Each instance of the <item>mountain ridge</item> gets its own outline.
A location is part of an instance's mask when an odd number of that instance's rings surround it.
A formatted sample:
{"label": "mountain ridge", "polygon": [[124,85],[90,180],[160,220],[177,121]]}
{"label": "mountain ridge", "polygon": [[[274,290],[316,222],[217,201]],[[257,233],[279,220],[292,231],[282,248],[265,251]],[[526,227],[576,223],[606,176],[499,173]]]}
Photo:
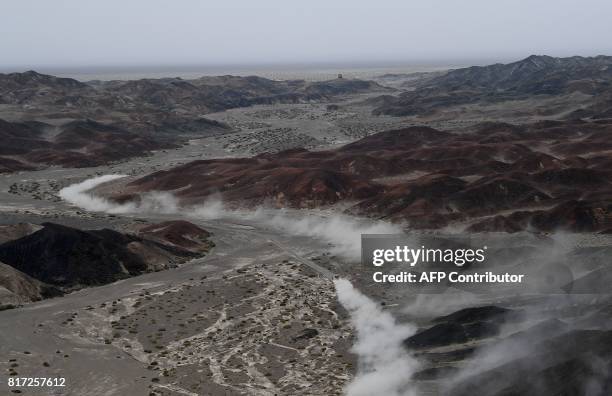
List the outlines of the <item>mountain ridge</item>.
{"label": "mountain ridge", "polygon": [[474,103],[490,103],[524,99],[536,96],[559,96],[578,92],[588,95],[598,95],[612,90],[612,56],[579,57],[556,58],[544,55],[532,55],[524,59],[506,64],[499,63],[485,66],[475,66],[451,70],[444,74],[426,80],[412,91],[405,92],[396,97],[387,97],[373,110],[373,114],[383,114],[401,116],[429,114],[446,107]]}

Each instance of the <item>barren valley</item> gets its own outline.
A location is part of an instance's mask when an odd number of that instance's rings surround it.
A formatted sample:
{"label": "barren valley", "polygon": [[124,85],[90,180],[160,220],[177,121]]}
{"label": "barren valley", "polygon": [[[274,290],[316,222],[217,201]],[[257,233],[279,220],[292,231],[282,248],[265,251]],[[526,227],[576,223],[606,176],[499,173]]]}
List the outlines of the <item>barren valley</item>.
{"label": "barren valley", "polygon": [[[30,72],[0,75],[0,310],[0,369],[4,377],[65,377],[66,387],[40,388],[0,385],[9,394],[108,395],[469,395],[478,392],[489,395],[607,394],[612,389],[609,272],[612,185],[610,181],[610,58],[565,58],[531,57],[511,64],[406,75],[381,75],[370,81],[341,78],[318,82],[269,80],[259,77],[204,77],[192,80],[174,78],[83,82]],[[464,235],[499,238],[500,259],[494,266],[541,272],[560,262],[570,272],[572,293],[472,292],[451,286],[434,294],[422,294],[406,285],[377,286],[359,264],[359,235],[379,233],[424,236]],[[379,394],[368,387],[370,383],[385,384]]]}

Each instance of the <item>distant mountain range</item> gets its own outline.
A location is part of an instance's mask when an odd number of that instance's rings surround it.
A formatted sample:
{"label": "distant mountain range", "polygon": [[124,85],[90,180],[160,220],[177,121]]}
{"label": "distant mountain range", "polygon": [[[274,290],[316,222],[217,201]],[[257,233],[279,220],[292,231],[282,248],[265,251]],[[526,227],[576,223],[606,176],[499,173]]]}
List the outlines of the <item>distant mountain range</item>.
{"label": "distant mountain range", "polygon": [[558,58],[534,55],[517,62],[464,68],[417,78],[413,89],[395,96],[389,94],[396,90],[368,81],[340,78],[328,81],[310,82],[301,80],[279,81],[253,76],[248,77],[222,76],[185,80],[178,78],[146,79],[126,81],[100,81],[82,82],[69,78],[61,78],[30,71],[22,73],[0,74],[0,105],[9,120],[0,120],[0,137],[4,143],[0,151],[0,172],[9,172],[53,165],[84,167],[93,166],[144,154],[151,150],[174,147],[192,136],[208,136],[227,132],[230,127],[205,118],[202,114],[258,104],[324,102],[339,96],[364,92],[379,92],[385,95],[370,99],[366,102],[374,107],[373,114],[400,115],[429,115],[454,106],[473,104],[487,104],[541,97],[568,97],[576,93],[591,98],[581,104],[550,111],[560,111],[568,119],[590,118],[599,119],[612,117],[612,56]]}
{"label": "distant mountain range", "polygon": [[205,113],[259,104],[308,102],[325,100],[338,95],[378,90],[382,92],[391,90],[374,82],[351,79],[338,79],[326,81],[309,82],[301,80],[277,81],[255,76],[244,77],[232,76],[204,77],[192,80],[176,78],[80,82],[69,78],[60,78],[31,71],[21,73],[0,74],[0,104],[9,104],[27,106],[52,106],[67,112],[77,109],[85,114],[100,109],[124,111],[128,113],[136,111],[195,111]]}
{"label": "distant mountain range", "polygon": [[258,104],[315,102],[326,101],[341,95],[363,92],[385,92],[391,90],[373,82],[349,79],[338,79],[320,82],[292,81],[276,81],[254,76],[248,77],[223,76],[184,80],[177,78],[147,79],[127,81],[94,81],[87,83],[68,78],[61,78],[30,71],[22,73],[0,74],[0,107],[11,117],[10,121],[0,119],[0,138],[4,143],[0,150],[0,173],[31,169],[47,165],[57,165],[79,167],[94,166],[143,154],[151,150],[173,147],[192,136],[208,136],[227,132],[229,126],[204,118],[202,114]]}
{"label": "distant mountain range", "polygon": [[609,94],[612,87],[612,56],[554,58],[549,56],[538,56],[534,55],[517,62],[506,64],[497,64],[486,66],[476,66],[453,70],[443,75],[424,80],[414,91],[406,92],[397,97],[385,97],[379,101],[379,106],[374,110],[375,114],[404,115],[426,114],[440,108],[456,105],[483,102],[490,102],[522,99],[538,95],[564,95],[578,92],[589,95]]}

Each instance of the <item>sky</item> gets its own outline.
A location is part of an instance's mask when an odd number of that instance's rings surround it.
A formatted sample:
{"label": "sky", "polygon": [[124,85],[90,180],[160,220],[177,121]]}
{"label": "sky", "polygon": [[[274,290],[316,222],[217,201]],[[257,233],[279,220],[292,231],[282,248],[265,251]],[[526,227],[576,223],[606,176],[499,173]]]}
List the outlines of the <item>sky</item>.
{"label": "sky", "polygon": [[166,0],[0,0],[0,69],[58,66],[216,65],[233,64],[375,63],[396,62],[421,63],[476,59],[518,59],[533,54],[546,54],[554,56],[612,54],[612,0],[395,0],[222,0]]}

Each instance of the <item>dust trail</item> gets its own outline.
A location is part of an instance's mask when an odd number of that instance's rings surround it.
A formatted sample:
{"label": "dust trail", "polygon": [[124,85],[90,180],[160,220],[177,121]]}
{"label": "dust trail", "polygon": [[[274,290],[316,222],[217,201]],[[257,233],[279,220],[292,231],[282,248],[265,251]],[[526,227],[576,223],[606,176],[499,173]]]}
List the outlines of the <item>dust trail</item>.
{"label": "dust trail", "polygon": [[86,210],[107,212],[116,208],[118,205],[100,197],[95,196],[92,194],[88,193],[89,190],[103,183],[125,177],[127,175],[103,175],[74,184],[64,188],[59,191],[59,196],[64,200],[73,204],[74,205]]}
{"label": "dust trail", "polygon": [[361,234],[399,234],[403,232],[400,226],[380,221],[367,220],[340,214],[323,214],[315,212],[297,211],[290,213],[278,210],[272,212],[259,210],[255,212],[254,217],[274,229],[279,229],[292,235],[301,236],[306,236],[334,243],[331,252],[353,260],[359,260],[361,249]]}
{"label": "dust trail", "polygon": [[91,211],[97,211],[115,214],[140,213],[146,212],[167,213],[177,213],[179,210],[178,202],[172,194],[164,192],[153,192],[141,195],[141,200],[137,203],[127,203],[119,204],[102,197],[96,196],[89,191],[97,186],[110,181],[125,177],[125,175],[105,175],[86,180],[80,183],[74,184],[60,190],[59,195],[61,198],[83,209]]}
{"label": "dust trail", "polygon": [[290,235],[311,237],[331,244],[330,251],[351,260],[359,260],[360,254],[361,234],[396,234],[402,232],[401,227],[385,222],[368,220],[340,214],[332,214],[320,211],[300,210],[259,209],[255,210],[233,210],[225,207],[219,195],[209,197],[203,203],[187,207],[180,207],[178,200],[169,192],[152,192],[141,195],[139,202],[124,203],[120,204],[93,194],[89,191],[99,185],[126,176],[122,175],[104,175],[81,182],[62,189],[59,194],[61,198],[83,209],[91,211],[99,211],[114,214],[145,213],[154,213],[175,214],[196,219],[211,220],[225,218],[237,221],[251,220],[270,228],[282,231]]}
{"label": "dust trail", "polygon": [[412,325],[398,324],[390,313],[382,310],[376,303],[354,288],[348,280],[341,279],[334,282],[339,301],[350,314],[351,321],[357,332],[357,340],[352,350],[359,356],[359,366],[357,374],[346,390],[348,396],[370,396],[374,395],[397,396],[416,396],[416,390],[411,378],[419,366],[417,360],[409,354],[401,342],[415,333],[416,327]]}

